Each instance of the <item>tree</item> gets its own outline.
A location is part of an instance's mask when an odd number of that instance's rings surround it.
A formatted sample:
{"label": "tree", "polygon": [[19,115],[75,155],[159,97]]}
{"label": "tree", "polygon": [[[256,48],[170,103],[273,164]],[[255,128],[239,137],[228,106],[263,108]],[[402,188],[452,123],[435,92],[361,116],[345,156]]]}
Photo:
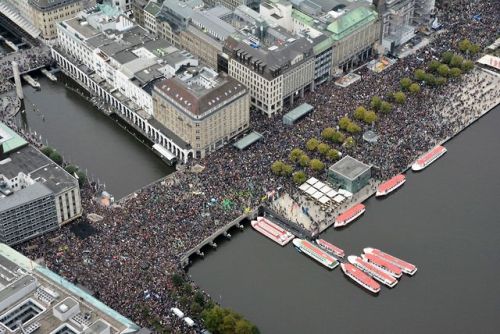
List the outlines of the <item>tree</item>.
{"label": "tree", "polygon": [[404,79],[401,79],[400,84],[402,89],[407,90],[408,90],[411,84],[412,84],[412,80],[410,78],[406,77],[402,78]]}
{"label": "tree", "polygon": [[50,157],[50,156],[54,151],[54,149],[48,146],[46,146],[42,148],[41,151],[44,154],[48,157]]}
{"label": "tree", "polygon": [[468,51],[472,44],[468,39],[464,39],[460,41],[459,42],[458,44],[460,51],[464,52]]}
{"label": "tree", "polygon": [[284,163],[281,174],[284,176],[288,176],[292,175],[293,171],[293,167],[291,165],[285,164]]}
{"label": "tree", "polygon": [[203,311],[203,307],[200,304],[196,302],[192,302],[190,306],[191,313],[196,314],[194,315],[198,315]]}
{"label": "tree", "polygon": [[349,149],[353,148],[356,144],[356,142],[354,138],[352,137],[347,137],[345,141],[343,145],[344,145],[345,148]]}
{"label": "tree", "polygon": [[76,173],[76,174],[78,178],[79,186],[82,187],[87,181],[87,177],[85,173],[83,171],[79,170]]}
{"label": "tree", "polygon": [[373,111],[369,111],[365,114],[364,121],[365,123],[370,124],[374,123],[377,119],[378,118],[375,112]]}
{"label": "tree", "polygon": [[436,79],[434,75],[429,73],[427,73],[424,80],[426,84],[430,86],[434,86],[435,85],[435,81]]}
{"label": "tree", "polygon": [[480,45],[474,44],[472,44],[468,50],[470,54],[474,55],[478,53],[479,52],[481,48]]}
{"label": "tree", "polygon": [[310,158],[305,154],[303,154],[299,159],[299,164],[303,167],[308,167],[310,162]]}
{"label": "tree", "polygon": [[49,156],[49,158],[55,162],[56,164],[61,165],[63,163],[63,159],[61,155],[56,151],[53,151]]}
{"label": "tree", "polygon": [[438,60],[431,60],[428,65],[428,69],[432,72],[436,72],[441,64]]}
{"label": "tree", "polygon": [[457,67],[454,67],[450,69],[450,76],[455,77],[459,77],[462,73],[461,69]]}
{"label": "tree", "polygon": [[294,173],[293,174],[293,181],[297,184],[301,184],[305,182],[307,178],[306,173],[302,171],[298,171]]}
{"label": "tree", "polygon": [[419,81],[424,81],[425,79],[426,72],[425,71],[421,69],[417,69],[416,71],[415,69],[414,76],[415,74],[415,79]]}
{"label": "tree", "polygon": [[409,90],[412,94],[416,94],[420,92],[421,88],[419,84],[415,83],[414,83],[410,85]]}
{"label": "tree", "polygon": [[328,144],[324,143],[320,143],[317,148],[318,152],[324,155],[325,154],[327,153],[330,148],[330,146]]}
{"label": "tree", "polygon": [[312,159],[310,163],[310,168],[315,171],[320,171],[324,169],[325,168],[325,164],[321,161],[318,159]]}
{"label": "tree", "polygon": [[339,131],[336,131],[332,137],[332,141],[339,143],[343,143],[345,139],[345,138],[344,134]]}
{"label": "tree", "polygon": [[202,312],[202,319],[207,330],[214,334],[259,334],[258,328],[247,320],[246,320],[239,314],[233,311],[218,306],[214,306],[206,309]]}
{"label": "tree", "polygon": [[352,134],[355,134],[360,132],[361,130],[360,126],[357,124],[353,122],[352,122],[348,125],[347,130],[348,132]]}
{"label": "tree", "polygon": [[271,167],[272,172],[276,175],[281,175],[282,172],[285,165],[282,160],[278,160],[273,163]]}
{"label": "tree", "polygon": [[180,275],[176,273],[172,277],[172,282],[175,287],[179,287],[183,285],[184,281],[184,280],[181,275]]}
{"label": "tree", "polygon": [[384,113],[389,113],[392,109],[392,107],[393,109],[392,104],[388,103],[390,102],[383,101],[381,105],[380,111]]}
{"label": "tree", "polygon": [[474,67],[474,63],[470,60],[465,60],[462,64],[461,68],[462,68],[463,71],[467,72],[473,69]]}
{"label": "tree", "polygon": [[340,152],[335,149],[331,149],[327,152],[326,157],[327,159],[331,161],[338,160],[340,156]]}
{"label": "tree", "polygon": [[444,77],[438,76],[440,77],[437,77],[435,82],[437,86],[444,85],[447,81],[448,80]]}
{"label": "tree", "polygon": [[197,291],[194,296],[194,301],[200,305],[203,306],[205,305],[205,298],[202,292]]}
{"label": "tree", "polygon": [[442,53],[441,58],[441,62],[447,64],[449,64],[453,56],[453,53],[450,51],[446,51]]}
{"label": "tree", "polygon": [[464,60],[462,56],[457,55],[453,55],[453,56],[449,64],[452,67],[460,67],[462,65],[463,61]]}
{"label": "tree", "polygon": [[379,110],[380,110],[381,105],[382,101],[378,96],[374,96],[371,98],[370,107],[378,111]]}
{"label": "tree", "polygon": [[304,153],[301,149],[298,148],[294,148],[290,153],[289,155],[289,159],[293,162],[297,162],[299,159]]}
{"label": "tree", "polygon": [[308,140],[306,144],[306,148],[310,151],[315,151],[320,142],[319,140],[315,138],[312,138]]}
{"label": "tree", "polygon": [[450,70],[449,67],[445,64],[443,64],[438,67],[437,71],[439,74],[440,75],[444,77],[448,76]]}
{"label": "tree", "polygon": [[321,132],[321,137],[324,139],[328,140],[332,140],[332,138],[335,132],[335,129],[330,127],[326,128]]}
{"label": "tree", "polygon": [[226,313],[222,308],[218,306],[214,306],[214,307],[207,309],[205,309],[202,313],[202,318],[204,322],[205,327],[210,331],[213,333],[218,333],[219,329],[219,327],[222,323],[223,319],[226,314]]}
{"label": "tree", "polygon": [[342,117],[339,122],[339,127],[344,130],[348,128],[347,127],[351,122],[351,120],[347,117]]}
{"label": "tree", "polygon": [[404,104],[406,100],[406,95],[402,92],[401,91],[393,94],[394,101],[399,104]]}
{"label": "tree", "polygon": [[364,118],[366,111],[366,109],[362,106],[360,106],[356,108],[354,112],[354,118],[358,120],[362,120]]}
{"label": "tree", "polygon": [[67,172],[73,176],[78,170],[79,169],[75,166],[73,165],[69,165],[64,168],[66,171]]}
{"label": "tree", "polygon": [[237,321],[235,328],[234,334],[258,334],[259,332],[256,327],[249,322],[243,319],[241,319]]}

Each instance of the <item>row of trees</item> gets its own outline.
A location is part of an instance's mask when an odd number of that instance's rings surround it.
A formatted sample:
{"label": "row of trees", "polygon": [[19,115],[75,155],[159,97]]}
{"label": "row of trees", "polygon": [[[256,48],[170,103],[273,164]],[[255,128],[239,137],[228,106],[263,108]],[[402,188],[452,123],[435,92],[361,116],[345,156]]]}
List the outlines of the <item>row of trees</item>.
{"label": "row of trees", "polygon": [[360,106],[355,109],[354,114],[354,118],[361,121],[365,122],[367,124],[373,124],[376,120],[377,122],[378,117],[375,112],[371,110],[367,110],[364,106]]}
{"label": "row of trees", "polygon": [[420,92],[421,90],[421,86],[417,83],[413,82],[409,77],[405,77],[400,80],[400,85],[402,90],[407,91],[413,94],[416,94]]}
{"label": "row of trees", "polygon": [[383,113],[387,113],[391,112],[393,108],[392,104],[388,102],[383,100],[379,97],[374,95],[371,99],[370,104],[371,108],[376,111],[379,111]]}
{"label": "row of trees", "polygon": [[70,174],[77,177],[80,187],[86,183],[87,179],[87,175],[76,166],[64,163],[63,157],[53,148],[48,146],[46,146],[41,149],[42,153],[48,157],[57,164],[63,167]]}
{"label": "row of trees", "polygon": [[471,41],[467,39],[462,39],[458,44],[459,50],[465,53],[474,55],[478,53],[479,52],[481,48],[480,45],[472,43]]}
{"label": "row of trees", "polygon": [[[422,82],[430,86],[439,86],[445,84],[449,78],[458,78],[463,72],[467,72],[473,69],[474,63],[470,60],[466,60],[461,56],[450,51],[446,51],[441,54],[441,60],[432,60],[427,65],[427,72],[423,69],[419,69],[415,70],[414,75],[415,80]],[[404,86],[409,82],[405,79]],[[400,83],[403,86],[403,82]]]}
{"label": "row of trees", "polygon": [[239,314],[231,310],[217,306],[212,307],[204,310],[202,315],[206,329],[207,329],[214,334],[259,334],[259,331],[257,327],[246,320]]}

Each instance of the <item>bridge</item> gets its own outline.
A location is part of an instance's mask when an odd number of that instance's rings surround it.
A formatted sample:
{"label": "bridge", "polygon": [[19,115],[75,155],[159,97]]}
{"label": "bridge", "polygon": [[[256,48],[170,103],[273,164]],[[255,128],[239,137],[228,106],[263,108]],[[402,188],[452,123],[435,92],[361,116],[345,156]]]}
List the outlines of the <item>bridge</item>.
{"label": "bridge", "polygon": [[242,221],[254,219],[257,215],[258,210],[256,209],[248,213],[243,214],[229,223],[225,225],[212,234],[197,245],[186,252],[181,256],[180,261],[182,267],[187,267],[190,263],[190,257],[195,254],[204,257],[204,253],[200,250],[204,247],[208,245],[216,249],[217,245],[215,242],[215,239],[222,235],[226,237],[226,238],[230,238],[229,230],[235,227],[242,229],[243,228]]}

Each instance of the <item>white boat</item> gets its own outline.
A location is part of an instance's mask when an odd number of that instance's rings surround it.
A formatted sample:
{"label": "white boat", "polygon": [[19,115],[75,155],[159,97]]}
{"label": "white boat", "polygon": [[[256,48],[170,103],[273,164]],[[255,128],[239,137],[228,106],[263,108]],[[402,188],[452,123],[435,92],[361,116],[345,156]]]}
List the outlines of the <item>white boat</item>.
{"label": "white boat", "polygon": [[391,288],[395,286],[398,282],[396,278],[370,263],[357,256],[352,255],[348,256],[348,261],[352,264],[360,269],[376,280],[382,283]]}
{"label": "white boat", "polygon": [[418,171],[422,170],[438,159],[440,157],[448,151],[445,147],[438,145],[415,161],[415,162],[412,166],[412,170],[414,171]]}
{"label": "white boat", "polygon": [[40,86],[39,82],[38,82],[29,75],[27,74],[26,74],[22,76],[23,79],[34,88],[39,90]]}
{"label": "white boat", "polygon": [[298,250],[303,253],[307,255],[326,267],[330,269],[334,269],[339,263],[335,258],[312,243],[304,239],[293,239],[293,243]]}
{"label": "white boat", "polygon": [[263,217],[257,217],[257,220],[252,221],[251,224],[254,229],[275,242],[282,246],[283,246],[290,242],[294,237],[294,235],[288,231],[278,225]]}

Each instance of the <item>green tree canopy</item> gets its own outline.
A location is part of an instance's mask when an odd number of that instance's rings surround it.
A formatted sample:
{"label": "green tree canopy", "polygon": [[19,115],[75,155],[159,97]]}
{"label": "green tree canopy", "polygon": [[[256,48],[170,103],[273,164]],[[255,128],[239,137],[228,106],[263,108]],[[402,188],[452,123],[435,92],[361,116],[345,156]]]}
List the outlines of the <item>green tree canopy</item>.
{"label": "green tree canopy", "polygon": [[462,73],[461,69],[457,67],[454,67],[450,69],[450,76],[455,77],[459,77]]}
{"label": "green tree canopy", "polygon": [[348,132],[352,134],[355,134],[360,132],[361,130],[360,126],[357,124],[353,122],[352,122],[348,125],[347,130]]}
{"label": "green tree canopy", "polygon": [[320,171],[324,169],[325,168],[325,164],[321,161],[318,159],[312,159],[310,163],[310,168],[315,171]]}
{"label": "green tree canopy", "polygon": [[346,138],[346,139],[344,143],[344,147],[348,149],[349,149],[353,148],[356,144],[356,142],[354,138],[353,137],[350,137]]}
{"label": "green tree canopy", "polygon": [[421,88],[419,84],[418,83],[414,83],[410,85],[409,90],[412,94],[416,94],[420,92]]}
{"label": "green tree canopy", "polygon": [[458,55],[453,55],[453,56],[449,64],[452,67],[460,67],[462,65],[463,61],[464,60],[462,56]]}
{"label": "green tree canopy", "polygon": [[49,156],[49,158],[55,162],[56,164],[61,165],[63,163],[63,159],[61,155],[56,151],[53,151]]}
{"label": "green tree canopy", "polygon": [[79,170],[76,173],[80,187],[82,187],[85,183],[86,185],[87,180],[87,176],[83,171]]}
{"label": "green tree canopy", "polygon": [[459,42],[458,44],[460,51],[464,52],[468,51],[472,44],[468,39],[464,39],[460,41]]}
{"label": "green tree canopy", "polygon": [[378,96],[373,96],[371,99],[370,105],[372,109],[379,110],[380,110],[381,105],[382,101]]}
{"label": "green tree canopy", "polygon": [[299,159],[304,153],[300,148],[293,148],[289,155],[289,159],[293,162],[297,162]]}
{"label": "green tree canopy", "polygon": [[439,74],[440,75],[444,77],[448,76],[450,70],[449,67],[445,64],[443,64],[438,67],[437,71]]}
{"label": "green tree canopy", "polygon": [[306,144],[306,148],[310,151],[315,151],[320,142],[319,140],[315,138],[312,138],[308,140]]}
{"label": "green tree canopy", "polygon": [[428,65],[428,69],[432,72],[436,72],[441,64],[438,60],[431,60]]}
{"label": "green tree canopy", "polygon": [[347,127],[351,122],[351,120],[347,117],[345,116],[341,118],[339,122],[339,127],[344,130],[348,128]]}
{"label": "green tree canopy", "polygon": [[293,167],[290,165],[286,164],[283,166],[282,173],[280,173],[284,176],[288,176],[292,175],[293,171]]}
{"label": "green tree canopy", "polygon": [[47,156],[47,157],[51,157],[50,156],[55,150],[52,148],[48,146],[44,146],[41,150],[41,152]]}
{"label": "green tree canopy", "polygon": [[317,148],[318,152],[322,154],[326,154],[330,148],[330,146],[328,144],[324,143],[320,143]]}
{"label": "green tree canopy", "polygon": [[378,118],[375,112],[373,111],[368,111],[365,115],[364,119],[363,119],[365,123],[370,124],[374,123],[377,119]]}
{"label": "green tree canopy", "polygon": [[172,282],[175,287],[179,287],[183,285],[184,284],[184,280],[182,276],[176,273],[172,276]]}
{"label": "green tree canopy", "polygon": [[466,60],[462,63],[462,67],[461,67],[463,71],[467,72],[473,69],[474,67],[474,63],[470,60]]}
{"label": "green tree canopy", "polygon": [[345,139],[345,137],[343,133],[339,131],[336,131],[332,137],[332,141],[339,143],[343,143]]}
{"label": "green tree canopy", "polygon": [[335,149],[331,149],[327,152],[326,157],[327,159],[331,161],[338,160],[340,156],[340,152]]}
{"label": "green tree canopy", "polygon": [[450,51],[446,51],[441,54],[441,62],[447,64],[449,64],[450,63],[453,56],[453,53]]}
{"label": "green tree canopy", "polygon": [[282,172],[284,168],[285,164],[281,160],[277,160],[279,161],[275,161],[271,166],[271,169],[274,174],[277,175],[281,175]]}
{"label": "green tree canopy", "polygon": [[303,154],[299,159],[299,164],[303,167],[308,167],[310,162],[310,158],[305,154]]}
{"label": "green tree canopy", "polygon": [[393,95],[394,101],[399,104],[404,104],[406,100],[406,96],[403,92],[399,91],[400,92],[395,92]]}
{"label": "green tree canopy", "polygon": [[392,111],[392,104],[386,101],[383,101],[381,105],[381,112],[386,113],[390,113],[388,112]]}
{"label": "green tree canopy", "polygon": [[479,52],[481,48],[480,45],[476,44],[472,44],[468,50],[470,54],[474,55],[478,53]]}
{"label": "green tree canopy", "polygon": [[323,130],[321,133],[321,137],[324,139],[328,140],[332,140],[332,138],[335,132],[335,129],[331,127],[328,127],[324,129]]}
{"label": "green tree canopy", "polygon": [[410,85],[412,84],[412,80],[408,77],[405,77],[400,80],[400,84],[401,88],[405,90],[409,89]]}
{"label": "green tree canopy", "polygon": [[420,81],[424,81],[425,79],[426,72],[425,71],[421,69],[417,69],[416,71],[415,69],[414,75],[416,80]]}
{"label": "green tree canopy", "polygon": [[75,166],[73,165],[69,165],[64,168],[67,172],[73,176],[78,170],[79,169]]}
{"label": "green tree canopy", "polygon": [[437,77],[435,82],[437,86],[444,85],[447,81],[448,80],[444,77],[438,76],[440,77]]}
{"label": "green tree canopy", "polygon": [[213,306],[213,307],[206,309],[202,312],[202,317],[205,326],[212,334],[259,334],[257,327],[253,325],[237,313],[228,309],[222,308],[218,306]]}
{"label": "green tree canopy", "polygon": [[434,75],[430,73],[426,73],[425,76],[424,80],[426,84],[430,86],[434,86],[435,84],[436,79]]}
{"label": "green tree canopy", "polygon": [[306,173],[302,171],[298,171],[294,173],[293,174],[293,181],[297,184],[301,184],[305,182],[307,178]]}
{"label": "green tree canopy", "polygon": [[354,118],[358,120],[362,120],[364,118],[366,111],[366,110],[363,106],[359,106],[355,109],[354,114]]}

